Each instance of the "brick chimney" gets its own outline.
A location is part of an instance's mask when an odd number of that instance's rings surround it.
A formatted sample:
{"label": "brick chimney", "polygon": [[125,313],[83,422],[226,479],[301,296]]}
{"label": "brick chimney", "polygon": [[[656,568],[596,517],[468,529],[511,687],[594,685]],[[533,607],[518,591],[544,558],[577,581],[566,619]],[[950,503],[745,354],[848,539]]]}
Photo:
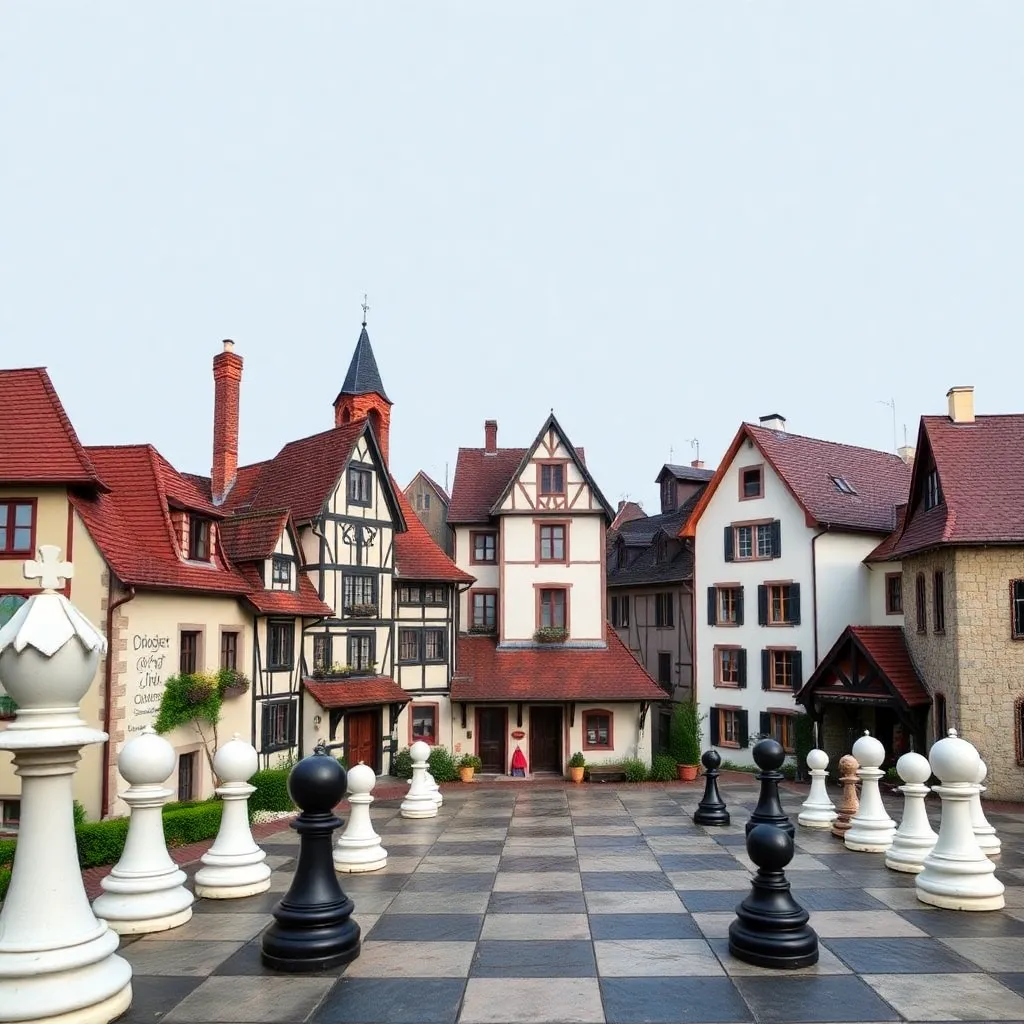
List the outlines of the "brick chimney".
{"label": "brick chimney", "polygon": [[485,423],[485,450],[488,454],[497,452],[497,436],[498,424],[496,420],[487,420]]}
{"label": "brick chimney", "polygon": [[691,468],[700,469],[705,469],[705,464],[702,460],[696,459],[690,462]]}
{"label": "brick chimney", "polygon": [[947,393],[948,405],[948,414],[951,421],[957,424],[967,424],[975,422],[973,394],[973,386],[960,386],[951,388]]}
{"label": "brick chimney", "polygon": [[243,363],[242,358],[234,353],[234,343],[230,340],[223,340],[223,351],[213,359],[213,372],[215,388],[213,446],[213,460],[211,470],[211,489],[213,502],[218,505],[224,501],[235,481],[238,463],[238,442],[240,391]]}
{"label": "brick chimney", "polygon": [[900,446],[897,450],[897,454],[906,465],[912,466],[915,458],[916,448],[912,445],[907,444]]}

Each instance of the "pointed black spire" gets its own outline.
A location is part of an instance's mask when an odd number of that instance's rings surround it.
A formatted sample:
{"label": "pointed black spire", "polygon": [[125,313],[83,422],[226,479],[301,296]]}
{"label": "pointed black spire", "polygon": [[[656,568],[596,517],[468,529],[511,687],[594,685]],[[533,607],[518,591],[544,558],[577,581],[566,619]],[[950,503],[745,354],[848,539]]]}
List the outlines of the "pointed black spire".
{"label": "pointed black spire", "polygon": [[364,321],[357,344],[339,395],[358,395],[375,393],[391,404],[385,392]]}

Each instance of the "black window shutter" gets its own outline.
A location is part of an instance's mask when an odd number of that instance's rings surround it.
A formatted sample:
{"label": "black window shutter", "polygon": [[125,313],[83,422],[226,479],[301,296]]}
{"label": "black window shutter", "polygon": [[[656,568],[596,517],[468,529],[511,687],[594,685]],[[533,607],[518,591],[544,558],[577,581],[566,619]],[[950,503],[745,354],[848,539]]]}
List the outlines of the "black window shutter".
{"label": "black window shutter", "polygon": [[713,746],[718,746],[720,741],[719,726],[719,715],[717,709],[712,707],[710,717],[710,739]]}
{"label": "black window shutter", "polygon": [[763,626],[768,624],[768,587],[765,585],[758,585],[758,624]]}
{"label": "black window shutter", "polygon": [[741,649],[737,651],[738,674],[738,686],[745,689],[747,685],[747,653],[745,649]]}
{"label": "black window shutter", "polygon": [[717,589],[710,585],[707,590],[708,625],[715,626],[717,619]]}
{"label": "black window shutter", "polygon": [[293,700],[288,703],[288,741],[290,746],[296,746],[297,706],[297,702]]}
{"label": "black window shutter", "polygon": [[269,735],[269,721],[270,705],[265,702],[262,705],[260,739],[260,750],[265,752],[269,744],[268,733]]}
{"label": "black window shutter", "polygon": [[781,522],[775,519],[770,525],[772,557],[777,558],[781,557]]}
{"label": "black window shutter", "polygon": [[738,587],[735,592],[736,623],[740,626],[744,624],[744,587]]}
{"label": "black window shutter", "polygon": [[761,686],[764,691],[770,689],[771,652],[764,648],[761,652],[761,671],[762,675]]}
{"label": "black window shutter", "polygon": [[792,683],[794,692],[798,692],[802,687],[803,683],[802,672],[802,652],[798,651],[792,653]]}
{"label": "black window shutter", "polygon": [[770,714],[767,712],[760,712],[760,720],[759,731],[762,737],[770,735],[770,731],[771,727],[770,722]]}
{"label": "black window shutter", "polygon": [[749,746],[749,734],[748,721],[749,713],[745,710],[741,710],[736,712],[738,720],[738,738],[740,749],[745,748]]}
{"label": "black window shutter", "polygon": [[790,622],[795,625],[799,625],[801,620],[800,597],[800,583],[794,583],[789,585],[790,607]]}
{"label": "black window shutter", "polygon": [[730,562],[734,560],[734,531],[732,526],[726,526],[724,529],[724,557],[725,561]]}

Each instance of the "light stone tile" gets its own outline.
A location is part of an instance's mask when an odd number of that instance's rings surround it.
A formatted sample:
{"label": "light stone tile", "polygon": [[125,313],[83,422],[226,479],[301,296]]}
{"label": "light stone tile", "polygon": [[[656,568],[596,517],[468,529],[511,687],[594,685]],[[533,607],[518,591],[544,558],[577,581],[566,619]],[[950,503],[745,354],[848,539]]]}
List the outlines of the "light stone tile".
{"label": "light stone tile", "polygon": [[868,985],[909,1021],[944,1021],[953,1020],[1013,1021],[1018,1023],[1024,1019],[1024,999],[995,980],[982,974],[957,973],[949,975],[880,974],[860,976]]}
{"label": "light stone tile", "polygon": [[606,854],[581,851],[578,856],[580,872],[619,872],[642,871],[657,871],[661,870],[659,863],[655,857],[645,852],[639,852],[635,854],[628,854],[610,853]]}
{"label": "light stone tile", "polygon": [[699,912],[692,914],[693,920],[706,938],[711,939],[727,938],[729,933],[729,927],[736,918],[735,913]]}
{"label": "light stone tile", "polygon": [[358,909],[353,912],[352,917],[360,927],[361,935],[364,940],[379,919],[380,914],[368,913],[363,913]]}
{"label": "light stone tile", "polygon": [[640,829],[668,827],[692,827],[692,818],[686,816],[680,811],[672,815],[634,816],[633,821]]}
{"label": "light stone tile", "polygon": [[911,924],[894,911],[828,911],[810,912],[810,926],[823,938],[884,937],[888,938],[909,937],[927,937],[925,932]]}
{"label": "light stone tile", "polygon": [[577,872],[552,872],[500,872],[496,875],[493,888],[495,892],[557,892],[582,891],[582,884],[580,876]]}
{"label": "light stone tile", "polygon": [[167,941],[247,941],[260,933],[273,919],[271,914],[233,913],[206,913],[193,916],[191,920],[182,926],[158,933],[161,939]]}
{"label": "light stone tile", "polygon": [[830,870],[828,865],[808,854],[804,853],[797,853],[786,868],[786,872],[797,871],[826,871]]}
{"label": "light stone tile", "polygon": [[367,873],[356,873],[359,874],[377,875],[396,874],[410,874],[415,871],[420,864],[423,858],[419,856],[392,856],[389,854],[386,866],[378,871]]}
{"label": "light stone tile", "polygon": [[437,837],[437,842],[441,844],[451,842],[479,842],[501,841],[506,838],[507,828],[503,827],[482,827],[467,829],[449,828]]}
{"label": "light stone tile", "polygon": [[1011,937],[1009,938],[944,938],[940,940],[963,957],[975,964],[983,971],[989,973],[1003,973],[1020,972],[1024,966],[1024,938]]}
{"label": "light stone tile", "polygon": [[[758,976],[778,978],[780,973],[778,969],[766,968],[746,963],[728,953],[727,930],[726,925],[726,934],[712,944],[714,950],[726,973],[731,977],[753,977]],[[854,973],[838,957],[823,945],[819,945],[819,958],[817,963],[808,967],[786,970],[786,976],[821,975],[848,975]]]}
{"label": "light stone tile", "polygon": [[401,893],[394,897],[387,909],[389,913],[418,914],[441,914],[445,913],[472,914],[484,914],[490,898],[490,892],[468,892],[455,894],[439,892]]}
{"label": "light stone tile", "polygon": [[700,835],[686,836],[646,836],[645,840],[648,846],[657,854],[712,852],[721,852],[726,849],[711,838]]}
{"label": "light stone tile", "polygon": [[500,855],[483,855],[479,856],[465,855],[452,856],[441,853],[428,855],[421,862],[418,869],[421,873],[439,873],[444,872],[473,873],[491,873],[497,871]]}
{"label": "light stone tile", "polygon": [[867,888],[863,891],[877,899],[891,909],[896,911],[909,910],[938,910],[918,900],[915,888],[907,887],[900,888]]}
{"label": "light stone tile", "polygon": [[568,810],[564,816],[535,816],[514,814],[511,819],[511,827],[563,827],[569,822]]}
{"label": "light stone tile", "polygon": [[583,824],[574,826],[574,831],[577,836],[606,837],[614,837],[636,835],[640,835],[640,830],[632,825],[622,824]]}
{"label": "light stone tile", "polygon": [[207,941],[195,940],[185,943],[147,937],[123,946],[119,952],[132,966],[134,974],[141,975],[176,976],[205,976],[215,970],[221,963],[240,949],[244,943],[240,941]]}
{"label": "light stone tile", "polygon": [[437,838],[437,834],[433,833],[428,835],[416,834],[409,832],[399,832],[376,829],[382,838],[385,848],[408,846],[432,846]]}
{"label": "light stone tile", "polygon": [[359,957],[346,968],[346,977],[387,978],[468,977],[476,942],[463,942],[443,941],[415,943],[415,953],[411,955],[396,954],[395,943],[371,941],[363,942]]}
{"label": "light stone tile", "polygon": [[162,1019],[169,1024],[191,1024],[197,1020],[215,1024],[269,1024],[282,1020],[298,1022],[306,1020],[320,1003],[336,980],[331,977],[285,977],[249,976],[240,984],[240,978],[229,976],[209,977]]}
{"label": "light stone tile", "polygon": [[605,1020],[598,980],[594,978],[494,978],[473,978],[468,981],[459,1024],[602,1024]]}
{"label": "light stone tile", "polygon": [[720,870],[716,871],[670,871],[666,874],[674,888],[681,890],[705,891],[714,890],[748,890],[750,883],[750,873],[741,870],[731,871]]}
{"label": "light stone tile", "polygon": [[269,892],[284,893],[290,888],[293,876],[291,871],[285,872],[277,871],[271,874]]}
{"label": "light stone tile", "polygon": [[[290,861],[294,860],[295,855],[267,855],[263,862],[274,871]],[[298,851],[296,847],[296,855]]]}
{"label": "light stone tile", "polygon": [[631,914],[686,913],[682,903],[674,892],[612,892],[596,891],[583,894],[589,914]]}
{"label": "light stone tile", "polygon": [[699,939],[677,940],[599,940],[594,942],[599,976],[606,977],[722,976],[724,971],[707,942]]}
{"label": "light stone tile", "polygon": [[576,849],[574,839],[569,836],[550,838],[520,837],[510,837],[505,840],[504,847],[504,855],[555,856],[563,856],[574,853]]}
{"label": "light stone tile", "polygon": [[[356,904],[356,915],[360,913],[378,915],[386,911],[397,895],[393,890],[389,892],[375,892],[359,893],[354,895],[350,894]],[[342,879],[342,887],[344,890],[344,880]]]}
{"label": "light stone tile", "polygon": [[488,914],[484,919],[481,939],[508,940],[590,940],[589,920],[585,914]]}

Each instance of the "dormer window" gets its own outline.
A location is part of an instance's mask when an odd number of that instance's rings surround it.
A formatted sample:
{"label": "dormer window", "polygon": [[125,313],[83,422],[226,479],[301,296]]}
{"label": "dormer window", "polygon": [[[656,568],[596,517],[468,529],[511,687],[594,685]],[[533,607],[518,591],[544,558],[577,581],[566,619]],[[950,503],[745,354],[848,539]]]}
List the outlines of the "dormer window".
{"label": "dormer window", "polygon": [[740,469],[740,500],[747,500],[762,498],[764,494],[763,485],[763,466],[753,466]]}
{"label": "dormer window", "polygon": [[291,587],[291,561],[287,557],[279,555],[274,555],[272,561],[272,585],[276,586]]}
{"label": "dormer window", "polygon": [[831,479],[837,490],[841,493],[851,495],[856,495],[857,491],[845,478],[841,477],[832,476]]}
{"label": "dormer window", "polygon": [[676,481],[671,475],[667,475],[662,482],[661,495],[661,504],[662,512],[669,512],[675,510],[676,502]]}
{"label": "dormer window", "polygon": [[665,561],[667,557],[667,539],[663,536],[659,536],[656,542],[655,553],[657,562],[661,563]]}
{"label": "dormer window", "polygon": [[194,516],[193,515],[189,521],[189,559],[193,561],[209,562],[211,557],[211,521]]}
{"label": "dormer window", "polygon": [[924,506],[927,511],[936,507],[943,502],[943,496],[937,470],[934,466],[928,472],[925,479],[925,489]]}
{"label": "dormer window", "polygon": [[561,463],[545,463],[540,466],[540,494],[545,495],[560,495],[565,493],[565,466]]}
{"label": "dormer window", "polygon": [[372,474],[370,470],[358,467],[349,467],[347,481],[347,495],[349,504],[359,505],[369,507],[372,502]]}

